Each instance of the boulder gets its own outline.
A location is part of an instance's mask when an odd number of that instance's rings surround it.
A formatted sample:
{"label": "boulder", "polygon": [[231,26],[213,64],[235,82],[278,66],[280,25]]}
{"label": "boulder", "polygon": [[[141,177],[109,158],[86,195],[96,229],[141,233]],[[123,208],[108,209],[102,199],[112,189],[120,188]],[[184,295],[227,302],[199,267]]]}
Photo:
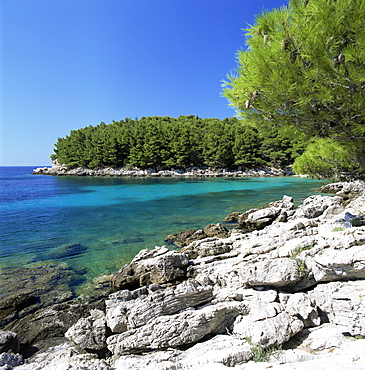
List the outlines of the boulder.
{"label": "boulder", "polygon": [[227,253],[232,250],[232,241],[225,241],[220,239],[214,238],[208,238],[201,241],[192,242],[192,243],[182,249],[181,252],[186,253],[189,257],[189,259],[195,259],[199,257],[215,256]]}
{"label": "boulder", "polygon": [[208,365],[221,364],[227,367],[233,367],[240,364],[248,362],[253,356],[251,349],[251,345],[244,339],[239,338],[233,335],[215,335],[212,339],[196,344],[182,353],[182,354],[177,357],[176,362],[181,366],[189,366],[198,370],[203,365]]}
{"label": "boulder", "polygon": [[288,341],[293,336],[299,332],[304,328],[303,322],[295,316],[292,316],[286,312],[280,304],[275,302],[271,303],[267,303],[259,300],[256,300],[250,303],[250,311],[248,315],[242,315],[238,316],[233,325],[233,333],[242,338],[250,338],[252,344],[263,347],[264,348],[278,346]]}
{"label": "boulder", "polygon": [[105,315],[102,311],[94,309],[90,311],[90,316],[86,318],[79,319],[77,323],[70,327],[65,334],[65,337],[82,348],[87,350],[98,351],[103,350],[106,346],[106,338],[107,332]]}
{"label": "boulder", "polygon": [[257,209],[259,210],[253,209],[248,211],[241,215],[238,220],[239,225],[244,228],[248,229],[257,230],[261,230],[272,223],[280,214],[282,211],[282,209],[278,207],[267,207],[269,208]]}
{"label": "boulder", "polygon": [[319,190],[319,192],[324,193],[328,193],[337,194],[343,196],[343,195],[350,196],[357,196],[364,193],[365,191],[365,182],[360,180],[356,180],[358,181],[348,182],[339,182],[323,185]]}
{"label": "boulder", "polygon": [[338,207],[342,206],[343,198],[339,196],[332,197],[328,196],[315,195],[309,197],[304,200],[303,205],[299,207],[295,214],[297,218],[303,217],[311,219],[312,218],[316,218],[322,215],[327,208],[334,207]]}
{"label": "boulder", "polygon": [[148,351],[156,349],[176,348],[195,343],[208,335],[224,333],[232,324],[237,315],[240,313],[240,304],[231,304],[207,306],[197,310],[191,309],[174,315],[162,316],[155,318],[142,327],[131,330],[109,337],[107,341],[109,350],[115,355]]}
{"label": "boulder", "polygon": [[365,251],[363,245],[356,245],[350,248],[340,250],[332,249],[326,249],[315,255],[312,260],[311,269],[316,282],[323,282],[353,279],[361,279],[365,278]]}
{"label": "boulder", "polygon": [[173,349],[169,349],[165,351],[154,351],[149,353],[143,354],[137,354],[125,355],[118,357],[114,364],[115,370],[176,370],[176,361],[181,351]]}
{"label": "boulder", "polygon": [[261,209],[249,214],[248,219],[248,221],[253,222],[254,222],[260,219],[264,219],[268,218],[270,219],[274,219],[279,215],[280,211],[280,209],[276,207],[271,207],[267,208]]}
{"label": "boulder", "polygon": [[158,284],[180,280],[186,276],[186,270],[189,264],[189,259],[186,254],[173,251],[169,251],[167,247],[157,247],[153,250],[146,249],[139,252],[135,258],[128,264],[123,266],[118,272],[113,275],[111,283],[114,288],[121,289],[134,289],[138,287],[155,283]]}
{"label": "boulder", "polygon": [[319,308],[325,320],[337,325],[343,333],[348,333],[354,336],[358,335],[365,336],[365,306],[363,298],[365,295],[365,287],[362,280],[357,281],[341,282],[332,282],[319,285],[309,292],[310,298]]}
{"label": "boulder", "polygon": [[285,308],[285,311],[291,315],[299,318],[303,323],[305,328],[318,326],[321,324],[321,320],[319,314],[316,304],[311,300],[308,293],[298,292],[300,293],[291,294],[279,293],[280,301]]}
{"label": "boulder", "polygon": [[280,208],[287,210],[291,210],[295,208],[293,197],[292,197],[285,195],[284,195],[282,199],[274,202],[272,202],[268,205],[271,207]]}
{"label": "boulder", "polygon": [[191,243],[195,241],[198,241],[207,238],[207,236],[204,231],[205,230],[199,229],[195,231],[190,237],[186,239],[185,244],[185,245],[189,245]]}
{"label": "boulder", "polygon": [[293,286],[303,278],[304,274],[296,260],[289,258],[276,258],[272,259],[264,259],[252,262],[243,263],[240,267],[241,274],[244,281],[250,286],[258,286],[267,285],[275,287]]}
{"label": "boulder", "polygon": [[240,220],[238,219],[244,214],[241,212],[232,212],[226,216],[223,221],[225,222],[232,223],[236,223]]}
{"label": "boulder", "polygon": [[[178,233],[168,235],[165,239],[166,242],[169,243],[175,244],[176,246],[181,247],[188,245],[192,240],[199,240],[196,238],[198,234],[196,234],[198,230],[194,229],[190,229],[185,231]],[[206,236],[202,231],[200,234],[201,238],[205,238]],[[195,237],[193,237],[193,236],[195,233]]]}
{"label": "boulder", "polygon": [[321,352],[322,354],[327,353],[331,353],[335,348],[339,348],[345,343],[353,340],[353,338],[346,337],[342,332],[340,327],[334,324],[329,323],[325,323],[319,327],[311,328],[303,331],[302,336],[304,339],[300,344],[299,348],[306,350],[309,352],[316,353]]}
{"label": "boulder", "polygon": [[206,303],[212,300],[213,296],[213,290],[212,286],[205,286],[195,280],[188,280],[178,285],[175,289],[169,288],[164,288],[156,284],[151,285],[147,288],[141,288],[142,291],[136,297],[136,292],[120,291],[110,295],[108,300],[106,300],[106,317],[109,328],[115,333],[120,333],[124,331],[142,326],[159,316],[171,315],[190,307],[195,307]]}
{"label": "boulder", "polygon": [[211,237],[224,238],[228,236],[228,229],[218,222],[217,224],[210,224],[205,227],[204,230],[200,229],[197,230],[193,229],[188,230],[180,233],[172,234],[166,237],[166,242],[171,242],[176,245],[180,247],[188,246],[192,242],[204,239]]}
{"label": "boulder", "polygon": [[40,351],[27,359],[25,364],[15,368],[14,370],[42,370],[46,369],[53,370],[63,370],[67,369],[78,370],[113,370],[114,368],[106,360],[98,358],[97,354],[86,353],[85,351],[68,341],[58,345],[54,344],[52,348],[48,348]]}
{"label": "boulder", "polygon": [[223,226],[222,224],[218,223],[216,224],[211,224],[207,225],[204,229],[204,233],[209,237],[213,237],[224,238],[228,236],[228,229]]}

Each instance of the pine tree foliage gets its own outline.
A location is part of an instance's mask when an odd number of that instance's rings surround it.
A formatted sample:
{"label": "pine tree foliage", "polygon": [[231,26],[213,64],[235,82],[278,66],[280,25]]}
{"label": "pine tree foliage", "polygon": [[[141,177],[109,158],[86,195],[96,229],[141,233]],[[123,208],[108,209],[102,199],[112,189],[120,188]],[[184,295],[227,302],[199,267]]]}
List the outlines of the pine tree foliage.
{"label": "pine tree foliage", "polygon": [[91,168],[106,166],[112,167],[133,166],[141,168],[185,168],[191,166],[200,166],[232,168],[241,166],[247,168],[263,165],[270,165],[278,167],[286,166],[292,163],[295,157],[302,153],[305,144],[302,137],[292,138],[273,128],[270,135],[263,134],[258,129],[243,125],[242,120],[236,118],[216,119],[204,119],[194,116],[181,116],[177,118],[165,117],[145,117],[134,120],[128,118],[108,125],[102,123],[97,126],[89,126],[82,129],[71,131],[69,135],[64,138],[59,138],[56,144],[52,158],[57,158],[58,162],[70,167],[81,166]]}
{"label": "pine tree foliage", "polygon": [[356,151],[364,146],[365,128],[365,0],[290,0],[289,5],[257,16],[254,24],[246,30],[247,45],[237,53],[237,71],[228,76],[225,85],[224,94],[242,117],[255,125],[289,127],[300,130],[310,136],[329,138],[346,142],[351,147],[356,140]]}
{"label": "pine tree foliage", "polygon": [[341,178],[349,171],[353,172],[356,168],[356,164],[352,161],[353,153],[348,146],[338,141],[333,140],[329,138],[319,138],[308,145],[307,150],[299,157],[298,157],[293,165],[293,170],[298,173],[309,173],[318,178],[324,177],[329,178]]}
{"label": "pine tree foliage", "polygon": [[295,124],[309,133],[315,132],[320,136],[326,137],[335,135],[350,137],[361,135],[365,133],[365,94],[365,32],[364,28],[365,0],[309,0],[306,6],[304,1],[297,0],[291,2],[289,6],[259,15],[255,24],[246,32],[248,48],[238,52],[238,74],[229,76],[228,86],[225,90],[225,94],[242,115],[256,121],[282,123],[291,125]]}

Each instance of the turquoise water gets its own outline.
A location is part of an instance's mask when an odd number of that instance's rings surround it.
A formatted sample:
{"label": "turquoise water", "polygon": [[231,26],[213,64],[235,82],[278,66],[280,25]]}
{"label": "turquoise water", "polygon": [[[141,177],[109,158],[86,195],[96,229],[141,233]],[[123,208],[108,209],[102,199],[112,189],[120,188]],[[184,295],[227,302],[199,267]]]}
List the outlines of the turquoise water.
{"label": "turquoise water", "polygon": [[0,235],[0,271],[23,266],[30,266],[62,262],[83,274],[88,281],[99,275],[113,273],[125,263],[129,262],[139,250],[165,244],[164,240],[167,235],[193,228],[202,228],[207,224],[220,222],[228,213],[263,206],[286,195],[293,196],[295,201],[299,203],[308,196],[314,194],[323,181],[290,177],[272,178],[103,178],[41,176],[29,175],[33,167],[1,167],[0,172],[0,210],[1,214]]}

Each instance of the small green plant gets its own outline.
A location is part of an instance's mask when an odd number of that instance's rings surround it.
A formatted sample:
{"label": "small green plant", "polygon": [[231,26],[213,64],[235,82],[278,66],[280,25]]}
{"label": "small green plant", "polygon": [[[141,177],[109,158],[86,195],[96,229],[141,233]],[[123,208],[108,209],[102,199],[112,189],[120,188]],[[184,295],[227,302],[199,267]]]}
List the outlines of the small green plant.
{"label": "small green plant", "polygon": [[344,231],[346,229],[344,227],[338,226],[334,228],[331,230],[334,232]]}
{"label": "small green plant", "polygon": [[275,353],[278,352],[278,354],[281,352],[282,348],[281,346],[268,348],[264,348],[258,345],[250,347],[253,354],[253,356],[252,360],[255,362],[264,362],[268,361],[270,356]]}
{"label": "small green plant", "polygon": [[354,338],[358,340],[361,339],[365,339],[365,336],[361,335],[355,335]]}
{"label": "small green plant", "polygon": [[305,273],[307,271],[307,267],[305,263],[305,261],[301,260],[302,259],[295,257],[294,255],[290,257],[292,259],[296,261],[297,262],[300,273]]}
{"label": "small green plant", "polygon": [[291,257],[296,258],[299,253],[303,251],[312,249],[314,246],[314,244],[310,244],[310,245],[303,247],[296,247],[294,251],[293,252]]}

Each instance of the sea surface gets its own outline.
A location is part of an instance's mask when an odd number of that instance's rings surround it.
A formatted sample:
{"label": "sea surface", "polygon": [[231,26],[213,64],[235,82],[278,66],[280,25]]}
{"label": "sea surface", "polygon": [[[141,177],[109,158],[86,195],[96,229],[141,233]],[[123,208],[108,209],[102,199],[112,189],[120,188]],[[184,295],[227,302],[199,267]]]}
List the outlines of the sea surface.
{"label": "sea surface", "polygon": [[167,235],[193,228],[204,228],[207,224],[221,222],[226,215],[234,211],[243,211],[266,205],[287,195],[293,196],[298,205],[307,197],[314,194],[324,182],[312,179],[291,177],[243,178],[118,178],[62,177],[30,175],[35,167],[0,167],[0,275],[10,269],[45,265],[55,263],[63,263],[83,275],[85,281],[89,282],[97,276],[114,273],[124,264],[128,262],[142,249],[165,244],[164,240]]}

